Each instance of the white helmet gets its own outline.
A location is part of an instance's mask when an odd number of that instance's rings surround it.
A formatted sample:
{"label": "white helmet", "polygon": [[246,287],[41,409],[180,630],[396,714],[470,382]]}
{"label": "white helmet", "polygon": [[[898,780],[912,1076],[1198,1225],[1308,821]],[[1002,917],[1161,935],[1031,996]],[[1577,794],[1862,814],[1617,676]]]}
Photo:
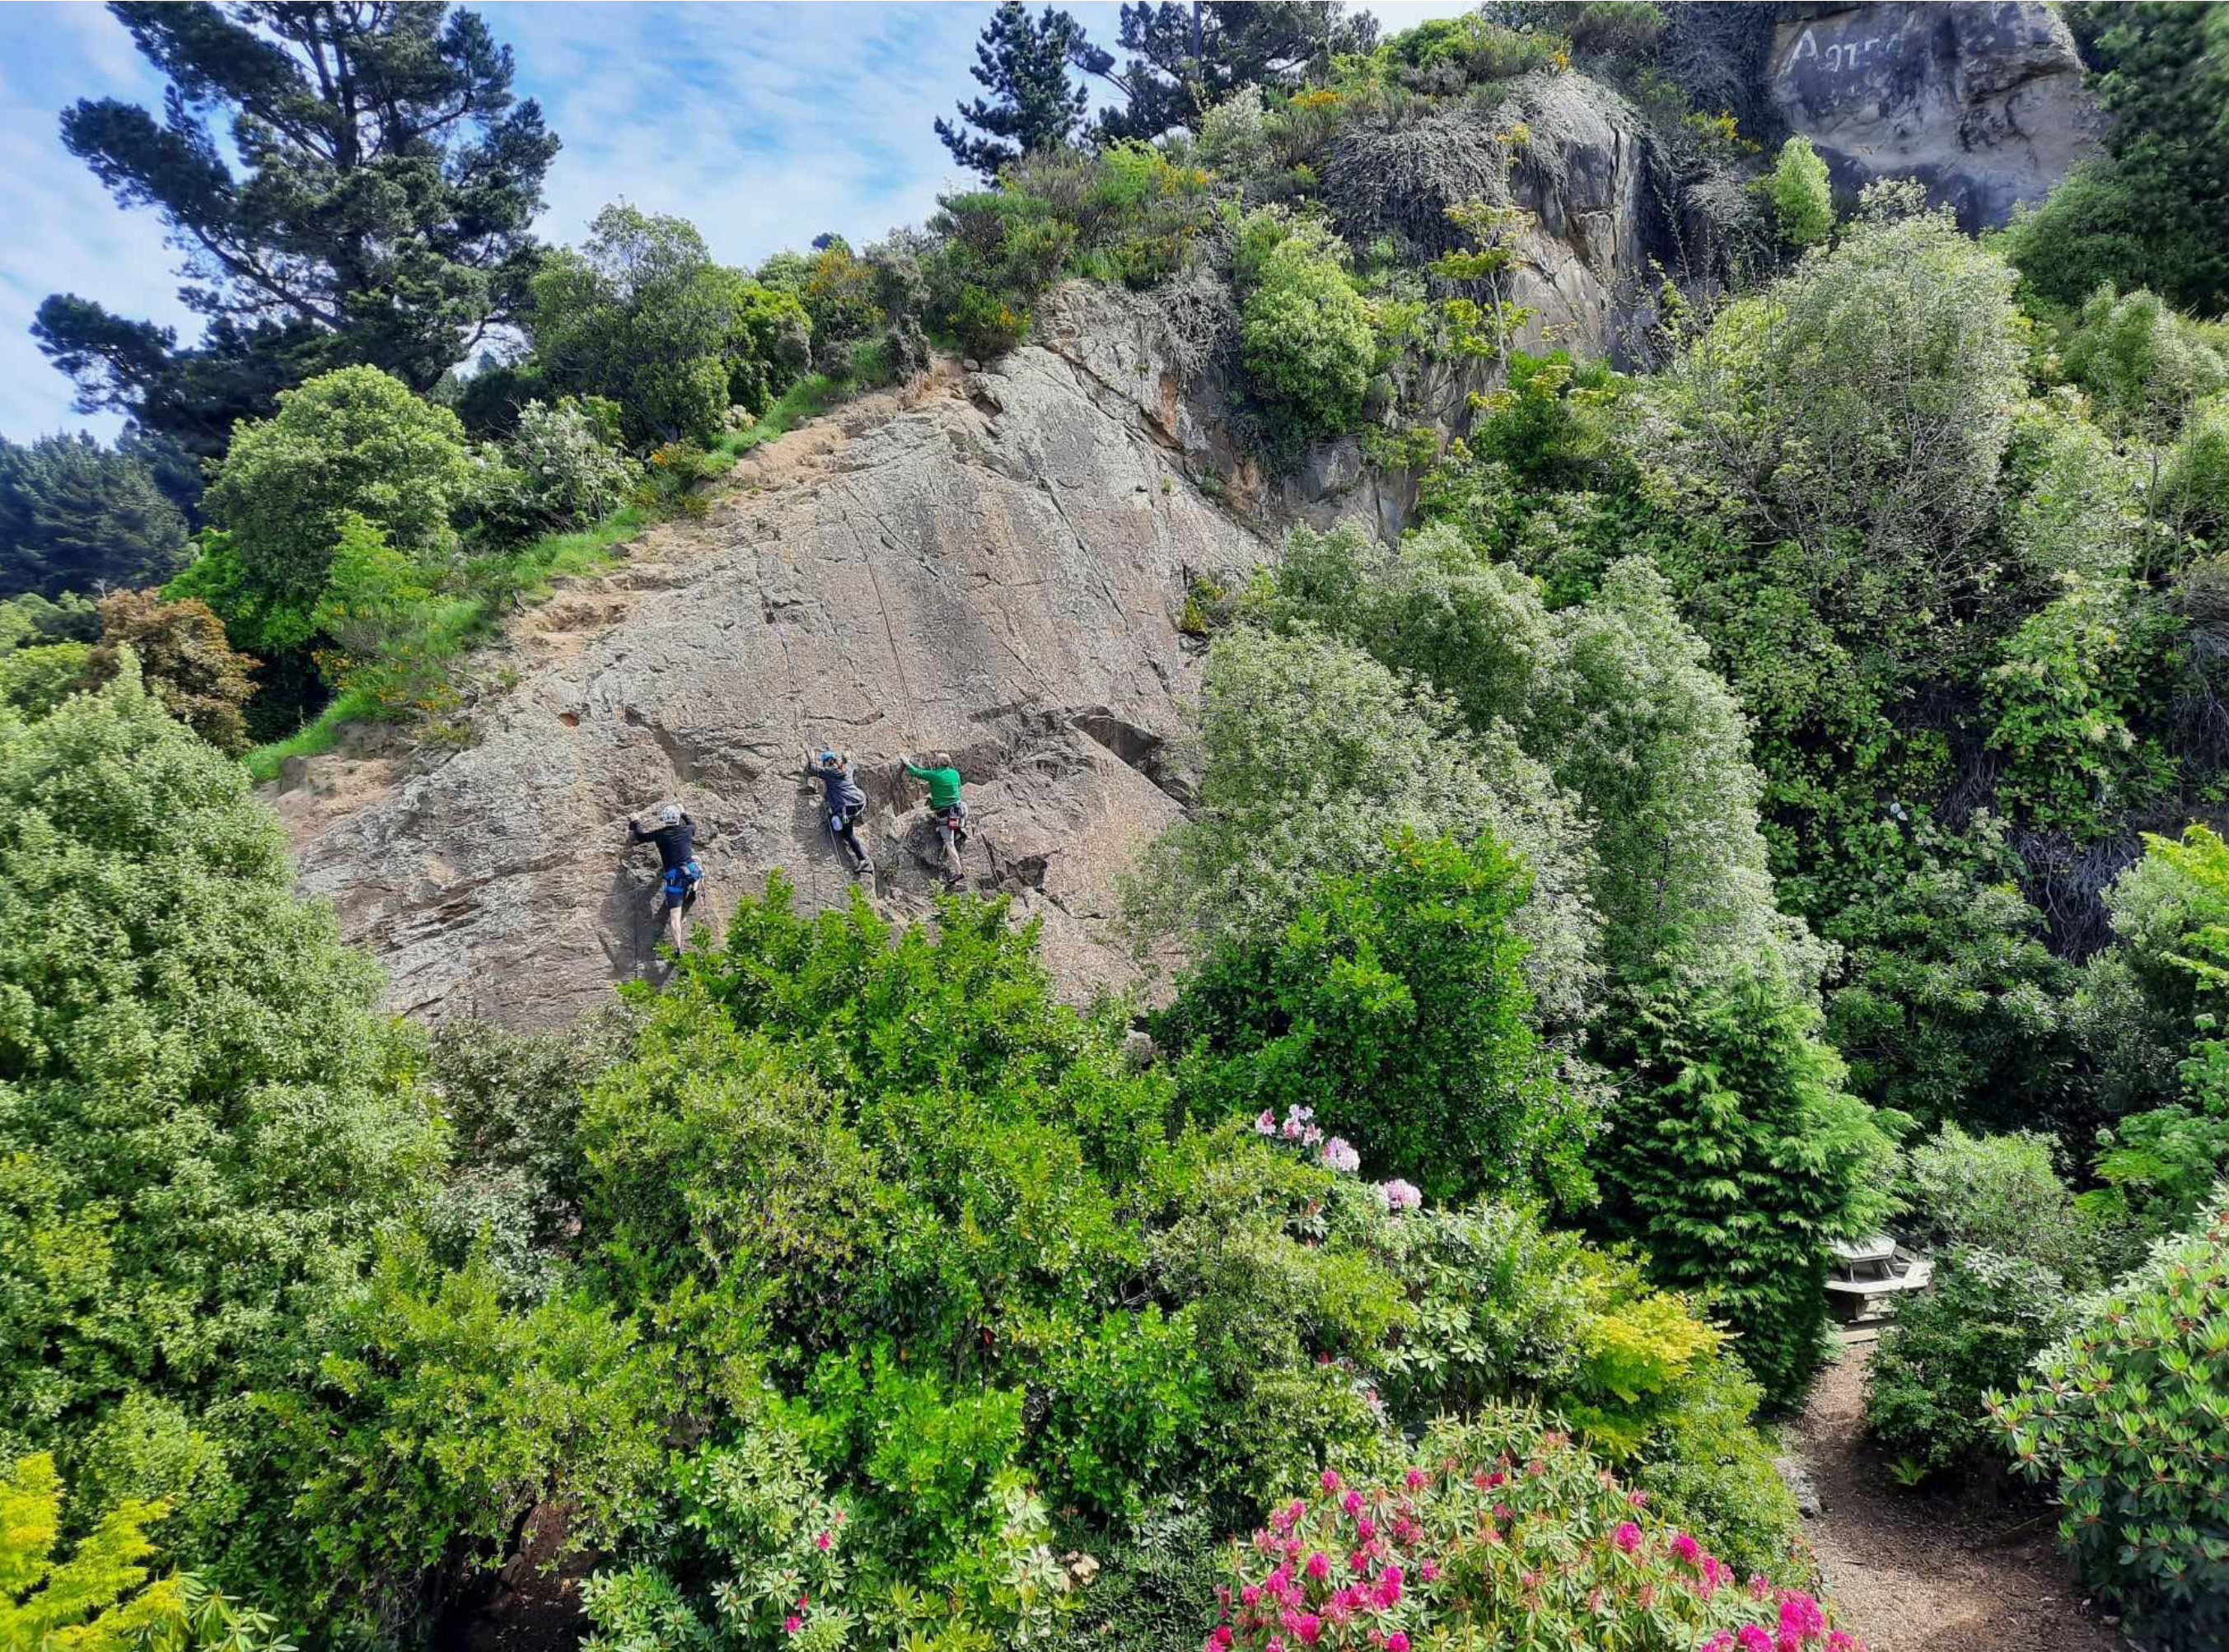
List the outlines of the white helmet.
{"label": "white helmet", "polygon": [[666,826],[679,825],[683,819],[683,811],[678,804],[669,804],[660,810],[659,817],[661,823]]}

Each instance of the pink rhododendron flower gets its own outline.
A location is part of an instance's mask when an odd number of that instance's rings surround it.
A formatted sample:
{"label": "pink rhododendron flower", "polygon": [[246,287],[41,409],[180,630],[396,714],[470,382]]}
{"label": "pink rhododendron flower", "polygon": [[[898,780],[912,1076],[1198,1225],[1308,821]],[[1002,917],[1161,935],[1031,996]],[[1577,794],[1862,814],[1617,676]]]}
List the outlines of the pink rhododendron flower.
{"label": "pink rhododendron flower", "polygon": [[798,1634],[803,1627],[803,1619],[793,1613],[784,1620],[784,1629],[786,1633],[792,1636]]}
{"label": "pink rhododendron flower", "polygon": [[1735,1639],[1730,1630],[1719,1630],[1699,1648],[1698,1652],[1732,1652]]}
{"label": "pink rhododendron flower", "polygon": [[1229,1625],[1222,1625],[1216,1628],[1211,1633],[1210,1639],[1211,1643],[1219,1648],[1227,1648],[1231,1645],[1233,1639],[1232,1632]]}
{"label": "pink rhododendron flower", "polygon": [[1761,1600],[1767,1598],[1771,1591],[1770,1582],[1761,1574],[1752,1574],[1748,1585],[1748,1591],[1752,1598]]}
{"label": "pink rhododendron flower", "polygon": [[1671,1552],[1680,1559],[1692,1565],[1697,1562],[1700,1553],[1699,1546],[1693,1536],[1684,1532],[1679,1532],[1674,1534],[1670,1542]]}
{"label": "pink rhododendron flower", "polygon": [[1421,1468],[1411,1468],[1407,1472],[1404,1483],[1410,1491],[1420,1489],[1426,1484],[1428,1476]]}
{"label": "pink rhododendron flower", "polygon": [[1364,1500],[1359,1491],[1350,1490],[1342,1500],[1342,1506],[1347,1514],[1352,1515],[1359,1514],[1364,1505]]}
{"label": "pink rhododendron flower", "polygon": [[1359,1152],[1342,1137],[1332,1137],[1323,1143],[1320,1153],[1321,1163],[1336,1172],[1351,1174],[1359,1169]]}
{"label": "pink rhododendron flower", "polygon": [[1382,1207],[1391,1213],[1419,1208],[1422,1202],[1421,1191],[1407,1181],[1397,1178],[1380,1184],[1376,1192]]}
{"label": "pink rhododendron flower", "polygon": [[1779,1626],[1782,1636],[1794,1634],[1799,1640],[1821,1633],[1825,1627],[1823,1614],[1816,1602],[1811,1596],[1800,1591],[1792,1591],[1781,1600]]}
{"label": "pink rhododendron flower", "polygon": [[1737,1637],[1737,1642],[1743,1652],[1774,1652],[1769,1634],[1762,1628],[1753,1623],[1741,1627]]}
{"label": "pink rhododendron flower", "polygon": [[832,1547],[832,1535],[828,1531],[823,1530],[817,1534],[814,1540],[815,1546],[819,1550],[825,1552]]}
{"label": "pink rhododendron flower", "polygon": [[1359,1518],[1357,1523],[1358,1538],[1366,1546],[1376,1538],[1375,1522],[1369,1517],[1365,1515]]}
{"label": "pink rhododendron flower", "polygon": [[1293,1630],[1304,1644],[1314,1645],[1320,1636],[1321,1621],[1314,1614],[1301,1614],[1292,1626]]}
{"label": "pink rhododendron flower", "polygon": [[1405,1633],[1397,1630],[1388,1636],[1384,1642],[1384,1652],[1409,1652],[1410,1642]]}
{"label": "pink rhododendron flower", "polygon": [[1272,1111],[1265,1109],[1255,1120],[1254,1127],[1257,1133],[1265,1136],[1275,1136],[1278,1128]]}
{"label": "pink rhododendron flower", "polygon": [[[1648,1501],[1648,1494],[1643,1490],[1635,1489],[1628,1492],[1628,1500],[1632,1507],[1639,1508],[1647,1507]],[[1606,1480],[1610,1477],[1606,1470],[1605,1474]]]}
{"label": "pink rhododendron flower", "polygon": [[1262,1588],[1256,1585],[1247,1585],[1241,1588],[1240,1594],[1242,1604],[1249,1608],[1257,1605],[1262,1597]]}
{"label": "pink rhododendron flower", "polygon": [[1633,1553],[1640,1545],[1641,1535],[1640,1528],[1632,1521],[1624,1521],[1617,1527],[1613,1534],[1614,1541],[1619,1549],[1628,1553]]}
{"label": "pink rhododendron flower", "polygon": [[1304,1567],[1305,1573],[1311,1578],[1320,1580],[1327,1576],[1329,1566],[1327,1557],[1320,1550],[1310,1553]]}
{"label": "pink rhododendron flower", "polygon": [[1439,1575],[1440,1569],[1437,1561],[1427,1559],[1421,1563],[1419,1568],[1419,1574],[1424,1581],[1429,1582],[1436,1580]]}
{"label": "pink rhododendron flower", "polygon": [[1321,1472],[1320,1482],[1326,1493],[1334,1493],[1339,1490],[1341,1483],[1339,1475],[1333,1470],[1327,1468]]}

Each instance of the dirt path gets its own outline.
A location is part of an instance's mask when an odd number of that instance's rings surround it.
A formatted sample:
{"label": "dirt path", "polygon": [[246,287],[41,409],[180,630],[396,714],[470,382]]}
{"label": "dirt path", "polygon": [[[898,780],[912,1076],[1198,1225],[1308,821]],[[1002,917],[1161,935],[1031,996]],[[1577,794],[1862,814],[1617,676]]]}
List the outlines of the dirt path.
{"label": "dirt path", "polygon": [[2081,1592],[2056,1555],[2052,1518],[2033,1505],[2002,1502],[1987,1487],[1969,1495],[1913,1493],[1897,1489],[1863,1432],[1864,1374],[1872,1347],[1860,1345],[1822,1374],[1789,1433],[1795,1451],[1815,1481],[1823,1511],[1805,1525],[1845,1623],[1863,1636],[1873,1652],[2125,1652],[2131,1643],[2084,1608]]}

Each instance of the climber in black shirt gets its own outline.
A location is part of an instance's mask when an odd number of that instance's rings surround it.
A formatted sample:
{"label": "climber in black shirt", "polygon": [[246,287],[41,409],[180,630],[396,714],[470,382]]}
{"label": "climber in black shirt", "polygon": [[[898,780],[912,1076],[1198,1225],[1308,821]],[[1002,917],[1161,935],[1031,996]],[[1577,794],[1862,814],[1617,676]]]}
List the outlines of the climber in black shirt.
{"label": "climber in black shirt", "polygon": [[662,874],[658,903],[653,912],[653,920],[664,924],[677,951],[684,945],[681,919],[694,900],[703,874],[694,855],[694,821],[677,804],[668,804],[660,810],[658,828],[646,833],[633,816],[628,819],[629,847],[644,842],[655,843],[660,856]]}

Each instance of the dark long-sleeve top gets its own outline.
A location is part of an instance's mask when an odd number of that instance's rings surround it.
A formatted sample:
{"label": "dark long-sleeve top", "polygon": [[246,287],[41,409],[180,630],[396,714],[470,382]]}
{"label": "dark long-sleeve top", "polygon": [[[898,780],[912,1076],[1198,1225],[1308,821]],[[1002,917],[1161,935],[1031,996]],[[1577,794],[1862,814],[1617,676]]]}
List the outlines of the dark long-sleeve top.
{"label": "dark long-sleeve top", "polygon": [[671,871],[684,866],[693,858],[693,841],[695,826],[692,819],[684,813],[679,823],[672,826],[661,826],[652,831],[645,831],[633,820],[629,821],[630,844],[654,843],[659,852],[662,871]]}

